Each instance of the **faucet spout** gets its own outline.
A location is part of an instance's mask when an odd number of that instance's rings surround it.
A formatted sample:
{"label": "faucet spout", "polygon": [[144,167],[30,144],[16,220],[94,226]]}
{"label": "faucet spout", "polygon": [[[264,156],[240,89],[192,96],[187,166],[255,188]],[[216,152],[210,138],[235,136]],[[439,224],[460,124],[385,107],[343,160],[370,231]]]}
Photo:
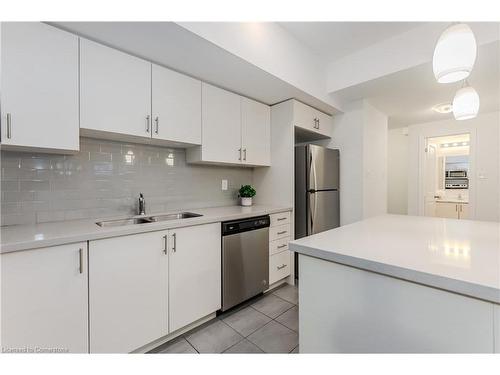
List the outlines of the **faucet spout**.
{"label": "faucet spout", "polygon": [[145,215],[146,213],[146,202],[144,197],[142,193],[140,193],[138,201],[138,214],[141,215]]}

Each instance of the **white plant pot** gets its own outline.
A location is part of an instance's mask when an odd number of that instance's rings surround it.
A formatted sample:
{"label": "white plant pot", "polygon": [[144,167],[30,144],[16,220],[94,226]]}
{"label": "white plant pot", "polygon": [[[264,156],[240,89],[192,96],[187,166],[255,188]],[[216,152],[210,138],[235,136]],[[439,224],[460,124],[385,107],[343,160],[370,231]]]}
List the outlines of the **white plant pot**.
{"label": "white plant pot", "polygon": [[252,206],[252,198],[250,197],[243,197],[239,198],[241,199],[241,206]]}

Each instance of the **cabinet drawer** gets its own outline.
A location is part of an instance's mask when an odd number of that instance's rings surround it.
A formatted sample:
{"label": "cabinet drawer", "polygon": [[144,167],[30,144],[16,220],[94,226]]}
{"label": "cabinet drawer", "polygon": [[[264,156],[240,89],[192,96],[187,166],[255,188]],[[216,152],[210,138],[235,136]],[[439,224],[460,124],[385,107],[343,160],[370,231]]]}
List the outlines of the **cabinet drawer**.
{"label": "cabinet drawer", "polygon": [[286,237],[273,241],[271,241],[269,245],[269,254],[271,255],[276,254],[283,251],[288,250],[288,244],[290,240],[290,237]]}
{"label": "cabinet drawer", "polygon": [[282,238],[290,236],[290,224],[286,224],[282,225],[276,226],[269,228],[269,240],[272,241]]}
{"label": "cabinet drawer", "polygon": [[289,224],[290,222],[290,212],[288,211],[289,212],[284,212],[270,215],[270,226],[272,227],[280,225]]}
{"label": "cabinet drawer", "polygon": [[269,283],[270,285],[290,275],[290,251],[286,250],[271,256],[269,262]]}

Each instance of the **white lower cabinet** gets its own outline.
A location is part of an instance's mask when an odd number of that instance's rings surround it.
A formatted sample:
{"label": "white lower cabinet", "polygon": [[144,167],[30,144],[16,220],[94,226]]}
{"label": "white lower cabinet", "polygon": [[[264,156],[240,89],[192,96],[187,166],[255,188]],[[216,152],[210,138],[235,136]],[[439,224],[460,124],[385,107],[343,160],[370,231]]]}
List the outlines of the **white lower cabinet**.
{"label": "white lower cabinet", "polygon": [[221,244],[220,223],[195,226],[91,241],[89,248],[89,295],[90,317],[90,352],[95,353],[125,353],[133,351],[216,311],[221,307]]}
{"label": "white lower cabinet", "polygon": [[468,219],[468,203],[441,202],[435,202],[435,216],[445,218],[464,219]]}
{"label": "white lower cabinet", "polygon": [[215,223],[169,230],[170,243],[169,258],[169,324],[171,333],[183,327],[220,309],[221,305],[221,223]]}
{"label": "white lower cabinet", "polygon": [[168,254],[166,244],[168,231],[161,231],[90,241],[89,246],[89,295],[90,317],[90,353],[127,353],[153,341],[168,333]]}
{"label": "white lower cabinet", "polygon": [[2,254],[1,259],[1,344],[3,352],[18,349],[37,352],[43,351],[56,352],[84,353],[88,352],[88,302],[87,242]]}

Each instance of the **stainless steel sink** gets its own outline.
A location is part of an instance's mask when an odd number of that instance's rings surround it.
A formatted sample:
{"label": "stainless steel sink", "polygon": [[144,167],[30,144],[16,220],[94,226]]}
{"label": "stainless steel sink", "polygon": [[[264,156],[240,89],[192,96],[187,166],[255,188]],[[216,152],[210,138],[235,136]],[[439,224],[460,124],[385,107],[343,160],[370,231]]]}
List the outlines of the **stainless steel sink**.
{"label": "stainless steel sink", "polygon": [[97,222],[95,223],[98,225],[102,227],[111,227],[122,226],[140,224],[150,223],[153,221],[148,217],[143,217],[139,218],[128,218],[124,219],[108,220]]}
{"label": "stainless steel sink", "polygon": [[150,217],[151,221],[156,222],[158,222],[172,220],[184,219],[198,217],[203,216],[203,215],[190,212],[182,212],[180,213],[167,214],[152,216]]}
{"label": "stainless steel sink", "polygon": [[173,220],[185,219],[203,216],[203,215],[190,212],[182,212],[178,213],[156,215],[143,217],[126,218],[122,219],[106,220],[96,222],[96,224],[102,227],[113,227],[130,225],[143,224]]}

